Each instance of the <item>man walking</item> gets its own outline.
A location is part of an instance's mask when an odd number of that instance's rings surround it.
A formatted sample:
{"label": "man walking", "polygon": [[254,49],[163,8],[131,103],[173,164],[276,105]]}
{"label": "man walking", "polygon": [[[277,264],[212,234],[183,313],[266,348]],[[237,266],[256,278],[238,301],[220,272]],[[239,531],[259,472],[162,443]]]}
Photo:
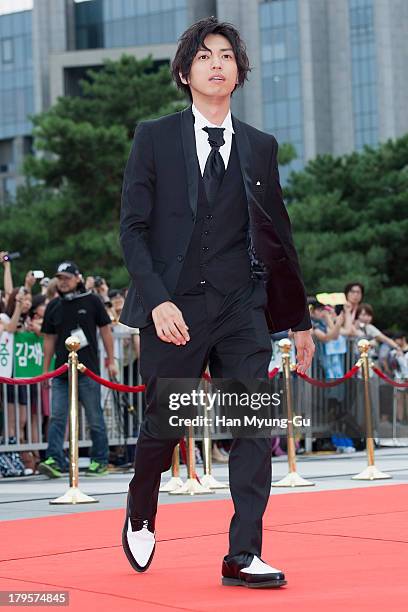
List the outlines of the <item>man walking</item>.
{"label": "man walking", "polygon": [[[181,37],[172,66],[173,77],[193,103],[185,111],[138,124],[124,176],[121,218],[121,242],[125,261],[132,281],[121,317],[123,323],[140,329],[142,378],[146,386],[147,407],[136,447],[134,476],[129,486],[128,503],[122,541],[128,559],[134,569],[141,572],[149,567],[155,551],[155,521],[161,473],[170,468],[173,450],[178,441],[160,435],[157,420],[158,411],[157,384],[159,378],[199,378],[207,365],[213,378],[266,379],[271,353],[269,331],[293,329],[297,351],[298,370],[304,372],[310,365],[314,350],[306,298],[288,217],[282,198],[277,165],[277,143],[274,137],[243,123],[230,114],[230,99],[235,88],[244,84],[249,67],[245,48],[237,29],[210,16],[191,26]],[[229,533],[229,551],[222,562],[222,584],[252,587],[278,587],[286,584],[284,573],[261,559],[262,519],[270,493],[271,479],[271,439],[246,437],[233,439],[229,459],[230,487],[235,510]]]}
{"label": "man walking", "polygon": [[[75,335],[80,339],[81,345],[78,354],[80,362],[99,375],[99,368],[97,338],[97,328],[99,328],[107,356],[108,370],[111,376],[115,376],[117,372],[113,354],[113,338],[110,326],[111,321],[99,297],[85,290],[79,270],[74,262],[63,262],[58,266],[56,275],[58,282],[57,286],[59,295],[49,303],[45,312],[42,328],[44,336],[44,372],[48,372],[54,352],[56,356],[56,369],[67,362],[68,352],[64,344],[68,336]],[[101,403],[101,394],[99,384],[79,372],[78,380],[79,400],[83,404],[92,439],[91,462],[85,474],[89,476],[100,476],[108,473],[108,442],[105,423]],[[63,449],[68,413],[68,374],[52,379],[52,412],[48,432],[48,446],[45,461],[39,464],[39,472],[51,478],[59,478],[68,467]]]}

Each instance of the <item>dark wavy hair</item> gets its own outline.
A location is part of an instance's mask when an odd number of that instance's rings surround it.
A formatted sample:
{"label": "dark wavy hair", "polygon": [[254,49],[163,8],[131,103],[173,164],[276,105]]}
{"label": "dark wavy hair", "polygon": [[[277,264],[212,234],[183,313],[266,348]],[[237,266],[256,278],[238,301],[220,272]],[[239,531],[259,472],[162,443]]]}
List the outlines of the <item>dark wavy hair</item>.
{"label": "dark wavy hair", "polygon": [[219,34],[227,38],[230,43],[234,53],[238,70],[238,83],[233,91],[238,87],[242,87],[247,79],[247,74],[251,69],[246,51],[246,47],[238,31],[232,24],[225,22],[219,22],[216,17],[213,16],[203,19],[190,26],[181,36],[178,41],[178,47],[174,58],[171,67],[172,76],[178,88],[186,93],[192,102],[192,98],[190,87],[182,82],[179,73],[188,81],[192,63],[196,54],[200,48],[208,49],[204,44],[204,40],[208,34]]}
{"label": "dark wavy hair", "polygon": [[360,289],[362,293],[362,300],[364,299],[365,289],[364,285],[362,283],[358,282],[351,282],[346,285],[344,289],[344,293],[346,296],[347,298],[347,295],[354,286],[358,286]]}

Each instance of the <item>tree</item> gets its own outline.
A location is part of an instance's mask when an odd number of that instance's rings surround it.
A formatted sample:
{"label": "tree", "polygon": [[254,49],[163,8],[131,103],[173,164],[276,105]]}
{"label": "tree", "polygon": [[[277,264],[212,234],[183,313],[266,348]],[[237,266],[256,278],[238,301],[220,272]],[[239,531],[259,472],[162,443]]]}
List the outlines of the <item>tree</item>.
{"label": "tree", "polygon": [[128,275],[124,267],[118,240],[118,224],[122,179],[135,128],[140,120],[162,116],[185,107],[183,97],[173,85],[168,65],[163,65],[156,70],[151,57],[141,60],[123,54],[119,61],[107,60],[101,70],[89,70],[86,79],[81,82],[81,96],[59,98],[55,105],[45,112],[32,117],[34,128],[33,133],[37,156],[27,157],[24,166],[28,185],[19,191],[16,202],[0,210],[0,243],[6,248],[22,251],[24,258],[13,265],[20,274],[29,266],[44,268],[48,274],[52,274],[59,260],[73,258],[84,272],[106,274],[111,282],[122,287],[128,283]]}
{"label": "tree", "polygon": [[360,281],[365,285],[367,291],[365,299],[373,304],[377,323],[385,328],[406,325],[408,320],[408,284],[407,280],[408,258],[408,135],[396,141],[389,141],[376,148],[365,147],[364,151],[336,158],[329,155],[320,156],[310,162],[303,171],[290,176],[285,194],[289,212],[292,220],[307,291],[311,295],[321,291],[341,291],[347,282]]}

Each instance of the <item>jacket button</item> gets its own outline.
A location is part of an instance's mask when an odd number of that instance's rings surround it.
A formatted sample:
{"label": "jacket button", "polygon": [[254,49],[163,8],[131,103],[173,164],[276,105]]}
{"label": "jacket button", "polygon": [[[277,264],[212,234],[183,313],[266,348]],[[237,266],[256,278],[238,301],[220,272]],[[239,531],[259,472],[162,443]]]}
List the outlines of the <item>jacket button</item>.
{"label": "jacket button", "polygon": [[182,262],[184,258],[182,255],[178,255],[177,257],[177,261],[180,262]]}

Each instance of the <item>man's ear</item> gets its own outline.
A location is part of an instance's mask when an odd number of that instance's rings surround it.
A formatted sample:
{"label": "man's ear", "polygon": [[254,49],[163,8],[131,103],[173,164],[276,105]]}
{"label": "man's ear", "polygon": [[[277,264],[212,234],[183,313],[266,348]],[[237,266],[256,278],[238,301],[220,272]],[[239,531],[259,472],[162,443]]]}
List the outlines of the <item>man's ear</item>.
{"label": "man's ear", "polygon": [[179,75],[180,79],[183,84],[188,85],[188,82],[179,70]]}

